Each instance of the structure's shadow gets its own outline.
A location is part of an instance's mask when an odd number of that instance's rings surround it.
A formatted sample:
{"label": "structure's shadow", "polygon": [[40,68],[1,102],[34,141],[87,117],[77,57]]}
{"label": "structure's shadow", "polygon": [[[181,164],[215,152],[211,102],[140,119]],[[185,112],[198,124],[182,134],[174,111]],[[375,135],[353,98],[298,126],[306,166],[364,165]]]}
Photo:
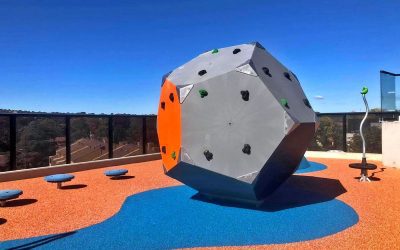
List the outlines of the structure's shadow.
{"label": "structure's shadow", "polygon": [[0,218],[0,225],[1,225],[7,222],[7,220],[3,218]]}
{"label": "structure's shadow", "polygon": [[16,207],[28,205],[32,204],[38,201],[37,199],[13,199],[15,200],[10,200],[6,202],[5,207]]}
{"label": "structure's shadow", "polygon": [[35,248],[49,243],[69,236],[75,233],[75,231],[71,232],[53,235],[45,237],[40,237],[40,239],[35,240],[29,243],[24,244],[16,247],[8,248],[6,249],[9,250],[26,250]]}
{"label": "structure's shadow", "polygon": [[61,187],[61,189],[67,190],[74,189],[79,189],[87,187],[87,185],[85,184],[76,184],[72,185],[66,185]]}
{"label": "structure's shadow", "polygon": [[136,177],[134,176],[129,176],[123,175],[125,176],[116,176],[109,178],[112,180],[121,180],[132,179]]}
{"label": "structure's shadow", "polygon": [[192,199],[216,204],[218,205],[236,207],[259,210],[272,212],[273,211],[278,211],[296,207],[299,207],[317,203],[325,202],[334,199],[347,191],[340,182],[339,180],[318,177],[297,175],[293,175],[273,193],[265,199],[263,203],[256,206],[255,204],[238,203],[238,202],[216,199],[212,199],[199,193],[193,196]]}

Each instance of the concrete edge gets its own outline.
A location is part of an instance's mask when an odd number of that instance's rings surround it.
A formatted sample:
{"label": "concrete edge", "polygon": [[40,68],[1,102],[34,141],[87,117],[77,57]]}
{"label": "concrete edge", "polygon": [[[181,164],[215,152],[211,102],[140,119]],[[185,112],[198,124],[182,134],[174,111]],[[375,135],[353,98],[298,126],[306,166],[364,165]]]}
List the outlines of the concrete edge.
{"label": "concrete edge", "polygon": [[94,169],[136,163],[157,160],[161,159],[161,153],[152,153],[154,154],[149,154],[120,158],[102,160],[78,163],[66,164],[54,166],[26,169],[11,171],[4,172],[0,172],[0,182],[3,182],[19,180],[32,178],[41,177],[54,174],[58,174],[76,172]]}
{"label": "concrete edge", "polygon": [[[318,158],[342,159],[361,160],[362,156],[362,153],[354,153],[339,151],[306,151],[305,156],[305,157]],[[382,154],[368,153],[366,153],[367,162],[368,160],[377,161],[382,161]]]}

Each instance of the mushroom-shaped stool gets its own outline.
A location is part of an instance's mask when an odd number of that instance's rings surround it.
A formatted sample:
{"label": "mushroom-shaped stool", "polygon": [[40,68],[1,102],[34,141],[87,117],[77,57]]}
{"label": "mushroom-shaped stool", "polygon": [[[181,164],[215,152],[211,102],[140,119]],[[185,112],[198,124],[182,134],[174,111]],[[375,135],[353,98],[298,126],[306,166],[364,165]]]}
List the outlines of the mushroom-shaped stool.
{"label": "mushroom-shaped stool", "polygon": [[104,172],[105,175],[109,177],[114,178],[120,177],[126,174],[127,172],[128,174],[128,170],[126,169],[112,169],[114,170],[109,170]]}
{"label": "mushroom-shaped stool", "polygon": [[74,175],[70,174],[56,174],[54,175],[50,175],[45,177],[44,179],[48,182],[53,183],[57,183],[57,188],[60,189],[61,189],[62,185],[63,182],[67,182],[72,180],[73,178],[74,180]]}
{"label": "mushroom-shaped stool", "polygon": [[1,207],[5,206],[7,200],[15,199],[19,197],[23,192],[20,190],[17,189],[13,190],[0,190],[0,205]]}

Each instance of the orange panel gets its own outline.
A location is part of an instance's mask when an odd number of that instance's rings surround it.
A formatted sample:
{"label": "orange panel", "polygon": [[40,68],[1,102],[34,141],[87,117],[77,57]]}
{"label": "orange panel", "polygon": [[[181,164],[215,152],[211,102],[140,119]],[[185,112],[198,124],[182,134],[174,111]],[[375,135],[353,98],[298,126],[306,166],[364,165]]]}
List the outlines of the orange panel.
{"label": "orange panel", "polygon": [[168,171],[177,165],[179,157],[179,153],[181,145],[181,107],[179,102],[179,98],[176,87],[173,83],[168,80],[166,80],[162,86],[157,119],[157,129],[162,158],[163,163],[166,170]]}

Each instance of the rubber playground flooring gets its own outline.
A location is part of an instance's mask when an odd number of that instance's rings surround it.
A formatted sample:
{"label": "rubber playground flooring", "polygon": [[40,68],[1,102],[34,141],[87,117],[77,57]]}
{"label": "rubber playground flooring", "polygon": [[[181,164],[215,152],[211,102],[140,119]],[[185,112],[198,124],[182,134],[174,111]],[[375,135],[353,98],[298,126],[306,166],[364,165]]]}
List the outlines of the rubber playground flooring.
{"label": "rubber playground flooring", "polygon": [[[378,162],[378,169],[373,172],[372,183],[360,183],[354,178],[358,176],[359,172],[346,166],[353,160],[323,159],[308,159],[326,165],[327,169],[293,176],[272,196],[270,205],[259,210],[238,207],[231,204],[215,204],[197,199],[195,191],[164,175],[160,161],[147,162],[122,166],[129,170],[129,177],[119,180],[111,180],[103,175],[105,168],[74,173],[75,179],[65,185],[65,189],[57,190],[56,186],[45,182],[42,178],[0,183],[0,189],[18,188],[25,192],[19,199],[8,203],[7,207],[0,208],[0,248],[28,249],[31,247],[61,249],[76,245],[84,249],[105,248],[190,248],[195,247],[244,248],[291,248],[308,249],[312,248],[335,249],[341,248],[396,249],[400,244],[400,197],[398,193],[400,189],[400,170],[382,167]],[[109,239],[101,241],[105,234]],[[38,236],[43,236],[38,238],[24,239]],[[26,239],[18,241],[9,240]]]}

